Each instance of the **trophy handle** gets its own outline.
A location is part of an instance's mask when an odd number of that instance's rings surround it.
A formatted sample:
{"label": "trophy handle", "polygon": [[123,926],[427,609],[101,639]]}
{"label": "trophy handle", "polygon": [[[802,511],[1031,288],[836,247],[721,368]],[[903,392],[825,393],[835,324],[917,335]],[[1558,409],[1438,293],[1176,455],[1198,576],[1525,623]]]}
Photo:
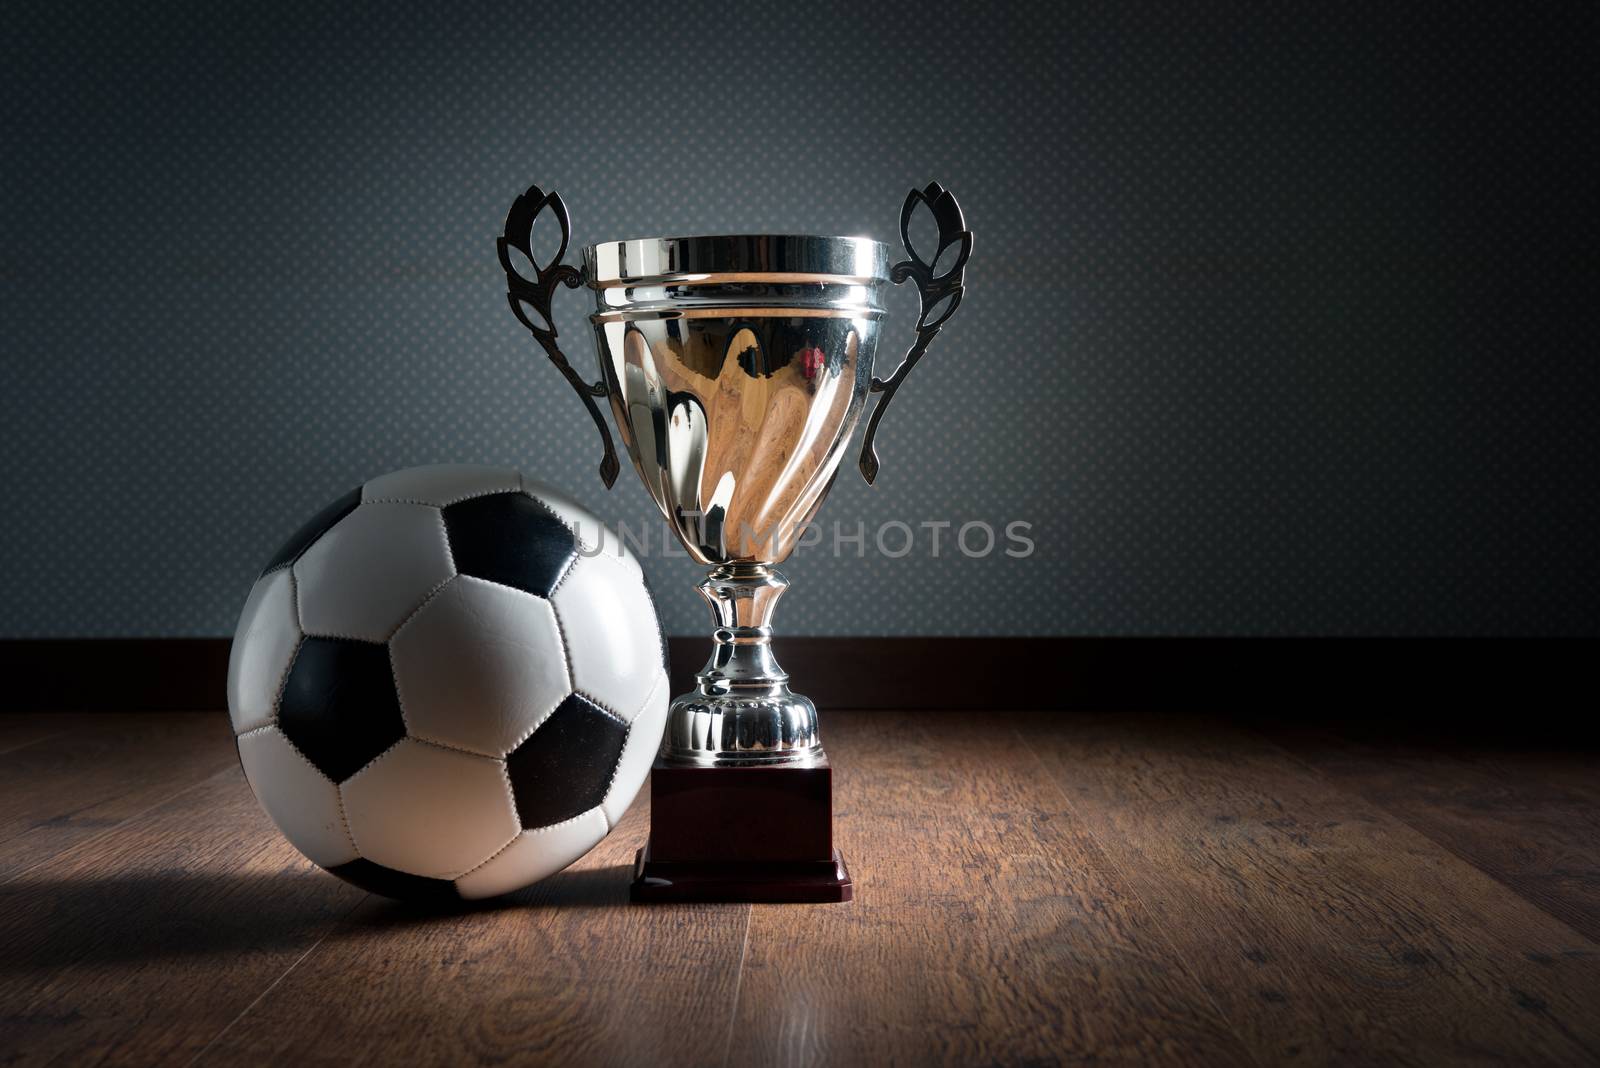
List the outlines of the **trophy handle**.
{"label": "trophy handle", "polygon": [[[535,184],[515,200],[506,218],[504,234],[497,241],[498,257],[507,277],[508,301],[516,318],[532,333],[547,355],[584,402],[604,441],[604,455],[598,472],[608,490],[617,478],[619,465],[609,428],[594,399],[606,396],[605,382],[587,383],[571,366],[557,344],[557,331],[551,312],[552,295],[558,283],[574,289],[583,284],[580,270],[562,263],[570,238],[570,219],[562,198],[554,191],[547,194]],[[547,211],[560,228],[560,245],[548,264],[539,264],[531,248],[533,226]],[[536,279],[528,280],[510,257],[514,248],[535,271]]]}
{"label": "trophy handle", "polygon": [[[934,181],[921,190],[911,189],[902,208],[899,227],[908,258],[892,267],[890,278],[897,285],[915,279],[922,300],[915,341],[889,379],[872,378],[869,392],[882,394],[868,422],[858,465],[867,483],[874,483],[880,464],[873,444],[880,419],[902,382],[961,303],[965,268],[972,249],[973,234],[965,228],[964,216],[954,196]],[[909,234],[910,219],[919,203],[930,209],[938,227],[938,244],[930,257],[924,259],[913,246]],[[947,251],[954,249],[952,260],[942,273],[935,273]]]}

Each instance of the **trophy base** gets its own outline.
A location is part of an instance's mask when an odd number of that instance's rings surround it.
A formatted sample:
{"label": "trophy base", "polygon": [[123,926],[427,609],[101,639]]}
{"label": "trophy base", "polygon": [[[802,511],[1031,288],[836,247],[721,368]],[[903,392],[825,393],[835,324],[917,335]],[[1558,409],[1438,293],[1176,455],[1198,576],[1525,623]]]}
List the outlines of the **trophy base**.
{"label": "trophy base", "polygon": [[843,902],[854,895],[850,875],[832,842],[831,767],[824,756],[810,766],[776,765],[736,767],[687,766],[658,759],[651,771],[651,832],[649,842],[637,855],[631,895],[635,902]]}
{"label": "trophy base", "polygon": [[700,902],[743,903],[838,903],[852,900],[853,886],[842,856],[835,850],[831,860],[825,862],[767,863],[675,863],[652,860],[649,845],[637,851],[630,899],[642,903]]}

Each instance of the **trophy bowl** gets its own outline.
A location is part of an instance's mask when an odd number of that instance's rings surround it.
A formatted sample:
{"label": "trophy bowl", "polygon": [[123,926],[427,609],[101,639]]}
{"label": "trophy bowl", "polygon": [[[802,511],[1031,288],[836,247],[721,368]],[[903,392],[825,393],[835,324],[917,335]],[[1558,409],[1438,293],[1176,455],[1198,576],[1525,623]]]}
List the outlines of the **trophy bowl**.
{"label": "trophy bowl", "polygon": [[[792,235],[727,235],[606,241],[585,248],[581,270],[564,263],[571,225],[563,199],[534,186],[515,200],[498,244],[511,307],[586,405],[604,441],[600,478],[611,487],[619,468],[611,433],[597,401],[603,398],[640,479],[688,554],[710,570],[698,588],[714,615],[713,649],[694,690],[673,700],[653,778],[652,849],[661,844],[660,796],[663,769],[827,769],[813,702],[793,692],[771,649],[771,612],[788,583],[774,566],[787,558],[829,491],[869,397],[879,395],[862,443],[858,464],[869,484],[879,471],[874,441],[879,421],[895,392],[960,303],[972,239],[955,198],[936,183],[911,191],[901,210],[900,229],[908,257],[891,266],[889,246],[869,238]],[[591,320],[602,376],[593,384],[573,369],[559,347],[549,302],[561,285],[591,288],[596,301]],[[874,374],[887,286],[915,281],[922,299],[915,340],[894,373],[884,378]],[[919,210],[930,212],[937,234],[933,249],[914,248],[909,233]],[[547,263],[535,259],[534,231],[546,225],[559,228],[559,245]]]}
{"label": "trophy bowl", "polygon": [[753,235],[613,242],[590,247],[584,254],[584,279],[597,293],[593,325],[611,412],[639,476],[688,553],[713,569],[699,588],[716,617],[713,653],[694,691],[675,700],[668,716],[663,757],[689,763],[809,763],[822,757],[815,707],[792,691],[770,648],[770,614],[787,581],[771,566],[786,559],[830,487],[868,395],[889,269],[886,246],[868,239]]}
{"label": "trophy bowl", "polygon": [[889,269],[887,246],[864,237],[728,236],[621,241],[592,246],[584,252],[584,278],[596,294],[597,311],[591,318],[613,416],[641,479],[690,555],[707,565],[769,565],[783,561],[826,494],[868,395]]}

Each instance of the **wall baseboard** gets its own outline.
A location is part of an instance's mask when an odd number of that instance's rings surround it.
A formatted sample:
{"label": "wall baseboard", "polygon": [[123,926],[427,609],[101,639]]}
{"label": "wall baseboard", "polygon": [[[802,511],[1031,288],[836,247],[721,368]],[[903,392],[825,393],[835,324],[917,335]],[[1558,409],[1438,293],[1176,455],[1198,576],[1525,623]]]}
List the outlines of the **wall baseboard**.
{"label": "wall baseboard", "polygon": [[[1525,719],[1579,719],[1569,695],[1587,692],[1587,666],[1600,646],[1597,639],[1180,638],[1096,637],[966,638],[962,637],[878,638],[788,637],[777,640],[778,656],[799,689],[823,708],[886,709],[1187,709],[1302,718],[1312,715],[1452,723],[1492,716],[1514,725]],[[105,711],[216,710],[224,707],[229,639],[56,639],[0,640],[0,670],[7,681],[5,711]],[[697,636],[670,639],[675,693],[688,689],[709,648],[709,639]]]}

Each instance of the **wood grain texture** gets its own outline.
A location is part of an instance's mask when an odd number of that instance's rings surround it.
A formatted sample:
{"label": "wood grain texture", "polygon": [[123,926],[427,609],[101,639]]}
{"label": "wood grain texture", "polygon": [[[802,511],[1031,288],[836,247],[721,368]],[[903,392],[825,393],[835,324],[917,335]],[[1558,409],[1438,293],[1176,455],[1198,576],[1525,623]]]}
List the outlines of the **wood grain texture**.
{"label": "wood grain texture", "polygon": [[81,715],[64,718],[64,730],[0,755],[0,883],[40,862],[101,834],[237,761],[226,715],[144,714],[136,718],[113,715]]}
{"label": "wood grain texture", "polygon": [[1356,732],[1273,726],[1263,732],[1337,785],[1357,793],[1503,883],[1592,940],[1600,940],[1600,766],[1592,752],[1568,749],[1493,749],[1451,741],[1422,743]]}
{"label": "wood grain texture", "polygon": [[1094,842],[1071,819],[1019,738],[984,721],[886,713],[869,717],[830,717],[827,742],[836,752],[837,839],[858,880],[855,903],[809,909],[755,905],[728,1060],[730,1064],[1048,1063],[1237,1064],[1249,1060],[1219,1012]]}
{"label": "wood grain texture", "polygon": [[321,873],[280,838],[256,804],[237,766],[206,779],[117,829],[36,866],[0,887],[0,1064],[182,1064],[194,1056],[333,927],[333,922],[363,898],[360,892]]}
{"label": "wood grain texture", "polygon": [[[504,900],[452,912],[424,911],[371,898],[315,870],[275,835],[234,765],[224,717],[93,717],[0,754],[3,826],[37,853],[0,886],[0,1064],[532,1063],[793,1064],[1065,1063],[1304,1064],[1593,1063],[1600,1060],[1600,954],[1587,878],[1600,795],[1582,755],[1383,744],[1358,734],[1264,733],[1220,718],[1127,715],[828,713],[823,727],[836,772],[837,838],[857,880],[857,901],[830,906],[628,905],[629,860],[647,832],[646,793],[607,840],[571,869]],[[0,716],[0,739],[35,736],[36,725]],[[70,833],[50,839],[37,830],[65,812]],[[87,809],[113,823],[75,828],[71,816]]]}
{"label": "wood grain texture", "polygon": [[1036,720],[1030,732],[1080,824],[1103,846],[1260,1062],[1433,1063],[1490,1059],[1497,1054],[1536,1063],[1593,1063],[1600,1053],[1600,947],[1373,804],[1335,787],[1268,740],[1220,721],[1127,716]]}
{"label": "wood grain texture", "polygon": [[0,756],[70,729],[73,725],[72,717],[58,714],[25,713],[0,716]]}
{"label": "wood grain texture", "polygon": [[633,853],[648,831],[647,791],[640,798],[609,837],[571,869],[501,901],[457,912],[427,913],[374,898],[362,904],[339,929],[211,1047],[200,1063],[350,1063],[352,1058],[376,1063],[595,1063],[704,1064],[720,1058],[735,986],[749,905],[633,906],[627,899]]}

